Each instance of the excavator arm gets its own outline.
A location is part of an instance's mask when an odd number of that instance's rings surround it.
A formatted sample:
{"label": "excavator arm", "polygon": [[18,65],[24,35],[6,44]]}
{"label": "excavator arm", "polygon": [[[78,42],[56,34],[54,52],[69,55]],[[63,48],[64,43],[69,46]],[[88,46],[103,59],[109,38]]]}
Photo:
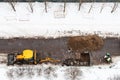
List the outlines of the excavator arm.
{"label": "excavator arm", "polygon": [[57,63],[55,62],[60,62],[60,60],[56,60],[52,58],[46,57],[46,58],[40,61],[40,63],[48,62]]}

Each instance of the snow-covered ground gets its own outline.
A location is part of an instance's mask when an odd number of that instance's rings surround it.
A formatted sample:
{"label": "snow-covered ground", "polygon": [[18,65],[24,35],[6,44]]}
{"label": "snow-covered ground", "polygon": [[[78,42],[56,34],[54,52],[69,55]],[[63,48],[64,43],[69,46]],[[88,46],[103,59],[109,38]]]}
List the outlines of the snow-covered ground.
{"label": "snow-covered ground", "polygon": [[[16,66],[18,65],[12,66],[6,66],[6,64],[0,64],[0,80],[2,79],[3,80],[120,80],[120,58],[119,56],[114,58],[113,59],[113,63],[108,65],[99,65],[87,67],[70,67],[58,65],[54,65],[50,64],[46,65],[47,64],[35,65],[30,65]],[[114,78],[118,78],[119,79],[114,79]]]}
{"label": "snow-covered ground", "polygon": [[[78,35],[84,35],[87,33],[95,34],[94,33],[101,35],[99,36],[108,36],[119,37],[120,35],[120,7],[120,3],[118,3],[118,6],[116,10],[112,13],[111,12],[114,5],[113,3],[84,3],[82,5],[80,11],[78,11],[78,3],[67,3],[66,5],[66,9],[65,14],[63,11],[64,7],[64,3],[52,3],[48,2],[47,5],[48,11],[46,14],[44,7],[44,3],[40,3],[37,2],[33,3],[33,12],[32,14],[28,3],[17,3],[15,4],[16,12],[13,11],[12,8],[9,3],[0,3],[0,37],[8,38],[11,37],[33,37],[37,36],[50,37],[73,36]],[[120,57],[116,57],[113,64],[107,65],[99,65],[87,67],[67,67],[65,66],[63,67],[59,65],[50,65],[52,64],[46,65],[44,64],[40,65],[33,65],[25,66],[27,65],[21,66],[6,66],[6,64],[0,64],[0,80],[109,80],[109,78],[119,77],[120,73]],[[89,14],[89,12],[90,6],[93,4],[93,6],[90,12]],[[101,13],[100,12],[101,8],[104,4],[104,7]],[[4,60],[5,58],[0,59],[0,60]],[[115,80],[120,80],[120,78],[118,79]],[[114,80],[116,79],[111,79]]]}
{"label": "snow-covered ground", "polygon": [[[79,12],[78,9],[79,4],[77,3],[67,3],[66,5],[66,9],[65,13],[63,12],[64,8],[64,3],[54,3],[48,2],[47,5],[47,12],[46,14],[44,3],[40,3],[36,2],[31,4],[33,5],[33,14],[31,11],[30,7],[28,3],[15,3],[15,6],[16,12],[14,12],[10,4],[8,3],[0,3],[0,37],[8,38],[11,37],[34,37],[32,36],[54,37],[68,36],[83,35],[87,33],[95,34],[94,33],[101,35],[99,36],[110,36],[119,37],[120,35],[120,13],[120,3],[118,3],[118,5],[115,11],[112,14],[111,12],[114,5],[114,3],[83,3]],[[90,12],[89,11],[91,5],[93,5],[93,6]],[[101,12],[101,10],[102,6],[103,8]]]}

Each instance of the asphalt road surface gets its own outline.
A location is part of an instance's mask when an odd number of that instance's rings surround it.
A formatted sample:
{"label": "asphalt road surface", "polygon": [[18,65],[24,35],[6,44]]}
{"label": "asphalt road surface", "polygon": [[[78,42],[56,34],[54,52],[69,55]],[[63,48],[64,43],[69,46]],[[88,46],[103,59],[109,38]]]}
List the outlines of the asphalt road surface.
{"label": "asphalt road surface", "polygon": [[[10,53],[19,52],[19,54],[22,50],[26,49],[30,49],[35,50],[39,53],[41,53],[42,57],[48,57],[46,56],[61,60],[63,60],[70,57],[73,57],[73,54],[69,53],[69,51],[67,45],[68,37],[62,37],[64,38],[60,38],[52,39],[54,38],[44,39],[45,38],[37,39],[31,38],[25,39],[21,38],[7,39],[0,39],[0,53]],[[91,62],[92,64],[96,64],[103,63],[103,57],[106,53],[107,52],[111,53],[112,56],[116,56],[120,55],[120,39],[116,38],[106,38],[104,41],[104,45],[102,49],[98,51],[92,52],[91,55]]]}

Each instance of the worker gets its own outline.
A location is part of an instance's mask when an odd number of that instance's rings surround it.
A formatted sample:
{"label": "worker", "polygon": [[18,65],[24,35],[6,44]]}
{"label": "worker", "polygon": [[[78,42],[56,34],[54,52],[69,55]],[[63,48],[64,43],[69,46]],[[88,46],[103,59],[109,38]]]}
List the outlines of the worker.
{"label": "worker", "polygon": [[106,53],[104,57],[104,58],[108,63],[111,62],[111,57],[110,53]]}

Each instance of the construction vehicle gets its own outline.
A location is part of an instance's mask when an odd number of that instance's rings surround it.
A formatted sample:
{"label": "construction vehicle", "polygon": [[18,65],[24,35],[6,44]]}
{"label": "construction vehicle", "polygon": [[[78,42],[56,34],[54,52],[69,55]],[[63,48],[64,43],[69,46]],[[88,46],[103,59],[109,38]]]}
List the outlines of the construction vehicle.
{"label": "construction vehicle", "polygon": [[41,58],[40,53],[36,53],[36,49],[35,51],[28,49],[24,50],[23,51],[23,52],[19,54],[20,53],[14,53],[8,54],[8,58],[7,56],[8,60],[7,63],[8,67],[9,65],[20,64],[18,65],[27,64],[37,64],[46,62],[57,63],[55,62],[60,62],[60,60],[56,60],[52,58],[47,57],[44,59]]}
{"label": "construction vehicle", "polygon": [[7,56],[8,60],[7,63],[8,67],[10,65],[19,64],[17,65],[28,64],[36,64],[47,63],[51,63],[56,64],[61,63],[62,65],[73,66],[89,66],[90,64],[90,57],[89,53],[84,53],[86,52],[82,53],[81,54],[81,58],[80,59],[68,58],[63,61],[63,62],[59,60],[54,59],[49,57],[42,58],[41,54],[40,53],[36,53],[36,50],[32,51],[34,50],[26,49],[25,51],[24,49],[22,53],[14,53],[8,54],[8,58]]}

